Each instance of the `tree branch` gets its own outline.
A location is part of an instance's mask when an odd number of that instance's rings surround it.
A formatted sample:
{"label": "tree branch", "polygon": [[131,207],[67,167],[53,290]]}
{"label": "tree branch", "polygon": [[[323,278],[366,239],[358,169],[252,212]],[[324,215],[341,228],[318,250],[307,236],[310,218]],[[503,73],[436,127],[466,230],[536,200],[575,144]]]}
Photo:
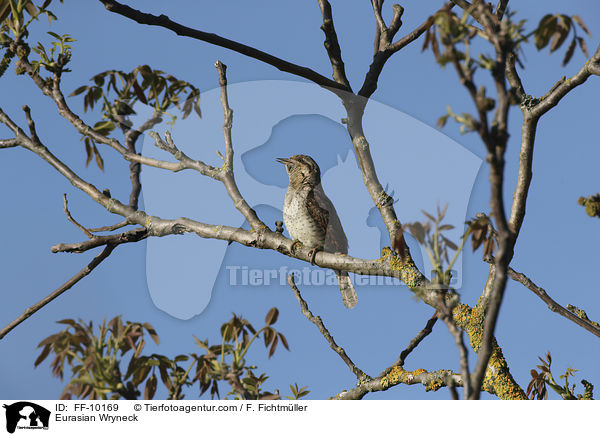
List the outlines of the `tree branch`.
{"label": "tree branch", "polygon": [[[433,16],[430,17],[418,27],[395,43],[392,42],[392,38],[401,26],[401,18],[403,11],[403,7],[394,7],[394,16],[385,37],[387,38],[384,48],[379,43],[379,50],[374,54],[372,62],[366,75],[361,88],[358,93],[358,95],[368,99],[374,93],[377,88],[377,82],[385,64],[392,55],[417,39],[433,24]],[[450,10],[454,5],[449,2],[444,5],[439,11]]]}
{"label": "tree branch", "polygon": [[331,398],[337,400],[361,400],[367,393],[385,391],[400,384],[412,385],[421,384],[424,386],[426,391],[436,391],[443,387],[448,386],[448,381],[451,380],[453,386],[462,386],[462,380],[460,375],[456,374],[449,370],[441,370],[433,372],[428,372],[423,369],[418,369],[414,371],[408,371],[399,366],[394,368],[387,374],[362,383],[355,388],[348,391],[344,391]]}
{"label": "tree branch", "polygon": [[557,105],[564,96],[572,90],[583,83],[592,75],[600,75],[600,44],[592,56],[577,73],[568,79],[565,80],[557,86],[552,89],[548,94],[541,98],[539,102],[531,110],[531,116],[538,117],[544,114]]}
{"label": "tree branch", "polygon": [[323,22],[321,29],[325,35],[324,45],[328,54],[333,71],[333,79],[342,86],[348,92],[352,92],[352,89],[345,72],[345,68],[338,39],[333,20],[331,6],[328,0],[318,0]]}
{"label": "tree branch", "polygon": [[214,64],[218,71],[221,94],[221,100],[224,116],[223,132],[225,144],[225,168],[220,174],[220,180],[224,185],[230,198],[231,198],[235,206],[248,222],[251,227],[255,230],[266,227],[266,226],[258,217],[256,213],[245,200],[240,192],[235,180],[233,160],[234,152],[231,133],[233,122],[233,112],[229,106],[226,71],[227,66],[219,61]]}
{"label": "tree branch", "polygon": [[545,290],[534,283],[526,276],[523,274],[518,272],[511,268],[508,271],[510,278],[520,283],[535,294],[543,301],[545,302],[550,310],[562,316],[578,325],[596,336],[600,337],[600,327],[591,321],[579,317],[569,310],[563,307],[549,296]]}
{"label": "tree branch", "polygon": [[97,236],[93,235],[93,238],[89,240],[77,243],[70,244],[60,243],[51,247],[51,252],[56,253],[61,252],[78,253],[82,253],[97,247],[107,245],[117,245],[125,243],[138,242],[148,237],[149,233],[147,229],[143,228],[137,228],[122,233],[110,235]]}
{"label": "tree branch", "polygon": [[[152,116],[136,129],[129,129],[125,134],[125,143],[129,152],[137,155],[136,147],[136,143],[139,137],[146,131],[151,129],[156,125],[162,122],[160,114],[155,111]],[[142,188],[140,179],[141,165],[139,162],[130,162],[129,168],[130,170],[131,192],[130,194],[129,205],[137,210],[139,203],[139,198]]]}
{"label": "tree branch", "polygon": [[394,364],[383,372],[382,375],[387,373],[394,367],[398,366],[403,367],[405,363],[406,358],[428,335],[432,333],[433,328],[438,320],[438,311],[436,310],[432,317],[428,320],[425,327],[420,331],[417,334],[410,342],[408,346],[401,352],[398,358]]}
{"label": "tree branch", "polygon": [[108,244],[103,251],[98,255],[85,267],[64,284],[39,302],[26,309],[24,313],[6,326],[0,332],[0,340],[5,337],[8,333],[28,318],[62,294],[73,286],[83,278],[93,271],[100,263],[110,255],[116,246],[116,245]]}
{"label": "tree branch", "polygon": [[66,193],[63,193],[63,198],[64,212],[67,217],[68,220],[72,223],[85,234],[88,238],[93,239],[95,236],[87,229],[75,220],[72,216],[68,209],[68,202]]}
{"label": "tree branch", "polygon": [[0,149],[16,147],[20,145],[17,139],[16,138],[14,139],[10,139],[0,140]]}
{"label": "tree branch", "polygon": [[100,0],[109,11],[123,16],[141,24],[163,27],[172,31],[179,35],[188,37],[199,40],[234,51],[267,64],[271,65],[280,70],[309,80],[325,88],[332,88],[332,92],[339,91],[349,91],[346,87],[335,81],[327,78],[309,68],[297,65],[279,58],[270,54],[247,45],[210,33],[184,26],[171,20],[165,15],[156,16],[151,14],[142,12],[113,0]]}
{"label": "tree branch", "polygon": [[323,323],[319,316],[314,316],[311,311],[310,311],[306,302],[302,297],[295,283],[293,274],[288,276],[288,283],[300,305],[303,315],[310,321],[315,324],[323,336],[329,344],[331,349],[335,351],[355,375],[359,381],[359,382],[368,379],[368,376],[353,363],[343,348],[336,344],[334,339]]}
{"label": "tree branch", "polygon": [[510,0],[499,0],[495,12],[496,18],[497,16],[498,21],[502,20],[507,8],[509,1]]}

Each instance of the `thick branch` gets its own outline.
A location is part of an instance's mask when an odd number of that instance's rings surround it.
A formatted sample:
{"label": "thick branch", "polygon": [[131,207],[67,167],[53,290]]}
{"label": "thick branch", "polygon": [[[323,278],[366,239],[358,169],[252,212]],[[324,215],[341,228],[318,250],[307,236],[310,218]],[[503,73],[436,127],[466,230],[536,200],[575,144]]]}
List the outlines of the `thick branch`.
{"label": "thick branch", "polygon": [[116,246],[111,244],[106,246],[102,252],[97,256],[85,267],[64,284],[39,302],[26,309],[24,313],[9,324],[0,331],[0,340],[16,327],[39,310],[62,294],[73,286],[83,278],[89,274],[105,259],[109,256]]}
{"label": "thick branch", "polygon": [[294,275],[292,274],[288,276],[288,283],[300,305],[303,315],[310,321],[315,324],[323,336],[329,344],[331,349],[335,351],[355,375],[359,381],[365,380],[369,377],[353,363],[343,348],[336,344],[334,339],[323,323],[319,316],[314,316],[311,311],[310,311],[306,302],[302,297],[294,281]]}
{"label": "thick branch", "polygon": [[109,11],[118,14],[142,24],[162,27],[170,30],[181,36],[184,36],[199,40],[237,52],[241,54],[273,66],[280,70],[309,80],[325,88],[333,88],[334,90],[349,91],[346,87],[335,81],[327,78],[309,68],[300,66],[284,60],[265,52],[244,44],[210,33],[184,26],[171,20],[165,15],[157,16],[139,11],[130,7],[113,0],[100,0]]}
{"label": "thick branch", "polygon": [[423,369],[418,369],[414,371],[408,371],[398,366],[387,374],[362,383],[355,388],[348,391],[343,391],[331,399],[340,400],[357,400],[362,399],[367,393],[385,391],[400,384],[412,385],[417,384],[422,384],[426,391],[436,391],[441,388],[449,385],[449,380],[455,386],[462,386],[462,380],[460,375],[456,374],[449,370],[441,370],[433,372],[428,372]]}

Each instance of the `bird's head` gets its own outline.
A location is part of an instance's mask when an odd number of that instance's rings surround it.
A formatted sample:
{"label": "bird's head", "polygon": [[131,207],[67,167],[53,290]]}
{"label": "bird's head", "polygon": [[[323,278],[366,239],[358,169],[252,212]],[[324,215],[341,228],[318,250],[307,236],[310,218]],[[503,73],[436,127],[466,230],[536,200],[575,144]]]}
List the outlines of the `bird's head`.
{"label": "bird's head", "polygon": [[298,188],[305,185],[316,186],[320,183],[320,170],[317,164],[310,156],[304,155],[295,155],[288,158],[278,158],[277,161],[285,165],[286,170],[289,177],[290,187],[294,188]]}

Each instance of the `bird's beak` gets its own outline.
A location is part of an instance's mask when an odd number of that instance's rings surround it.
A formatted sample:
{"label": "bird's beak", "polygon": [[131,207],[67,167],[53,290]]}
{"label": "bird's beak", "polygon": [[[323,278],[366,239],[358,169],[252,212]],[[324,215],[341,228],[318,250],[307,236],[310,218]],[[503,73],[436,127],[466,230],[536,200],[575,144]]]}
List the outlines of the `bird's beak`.
{"label": "bird's beak", "polygon": [[276,161],[282,164],[287,165],[291,163],[293,163],[287,158],[276,158]]}

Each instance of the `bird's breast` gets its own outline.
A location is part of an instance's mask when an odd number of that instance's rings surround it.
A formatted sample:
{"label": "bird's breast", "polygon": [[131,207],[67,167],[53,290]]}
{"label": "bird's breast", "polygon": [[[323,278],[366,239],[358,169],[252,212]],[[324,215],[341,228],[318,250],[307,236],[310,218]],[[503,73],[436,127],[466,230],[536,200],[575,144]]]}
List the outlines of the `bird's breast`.
{"label": "bird's breast", "polygon": [[290,192],[289,189],[284,200],[283,216],[285,225],[292,239],[297,240],[310,247],[323,246],[325,239],[325,234],[318,226],[316,222],[310,214],[306,205],[306,196],[301,192]]}

